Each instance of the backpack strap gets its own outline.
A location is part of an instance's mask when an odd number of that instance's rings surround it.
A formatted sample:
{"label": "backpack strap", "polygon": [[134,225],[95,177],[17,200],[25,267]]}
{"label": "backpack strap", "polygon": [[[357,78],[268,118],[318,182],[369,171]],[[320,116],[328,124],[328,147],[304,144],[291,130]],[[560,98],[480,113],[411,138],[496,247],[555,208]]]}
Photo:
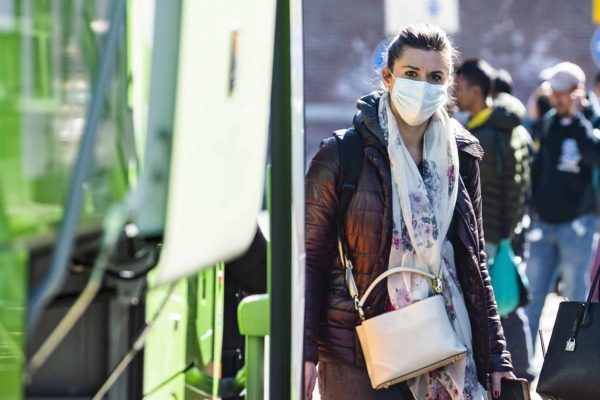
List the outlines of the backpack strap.
{"label": "backpack strap", "polygon": [[337,192],[340,202],[337,217],[337,224],[338,234],[342,242],[344,253],[349,256],[344,224],[346,211],[357,188],[362,166],[363,154],[363,150],[362,139],[357,131],[353,127],[345,130],[340,130],[333,132],[336,138],[339,158],[340,168]]}
{"label": "backpack strap", "polygon": [[340,200],[337,217],[338,245],[339,258],[345,269],[345,279],[350,294],[354,301],[354,305],[362,321],[365,317],[358,295],[358,290],[353,275],[353,263],[349,254],[347,240],[344,225],[346,213],[351,200],[357,189],[363,160],[363,151],[362,140],[357,131],[353,128],[348,128],[350,129],[337,131],[333,134],[336,138],[338,150],[340,168],[337,188],[337,193]]}

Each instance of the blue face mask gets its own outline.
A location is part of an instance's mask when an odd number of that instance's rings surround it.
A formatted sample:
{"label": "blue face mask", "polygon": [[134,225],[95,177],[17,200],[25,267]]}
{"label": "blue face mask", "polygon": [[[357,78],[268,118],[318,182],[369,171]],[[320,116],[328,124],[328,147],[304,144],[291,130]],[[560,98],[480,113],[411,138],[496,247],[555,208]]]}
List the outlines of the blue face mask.
{"label": "blue face mask", "polygon": [[402,119],[408,124],[412,126],[416,126],[420,125],[430,118],[434,113],[445,105],[448,100],[447,85],[436,85],[421,81],[401,78],[397,78],[392,74],[396,78],[391,93],[391,99]]}

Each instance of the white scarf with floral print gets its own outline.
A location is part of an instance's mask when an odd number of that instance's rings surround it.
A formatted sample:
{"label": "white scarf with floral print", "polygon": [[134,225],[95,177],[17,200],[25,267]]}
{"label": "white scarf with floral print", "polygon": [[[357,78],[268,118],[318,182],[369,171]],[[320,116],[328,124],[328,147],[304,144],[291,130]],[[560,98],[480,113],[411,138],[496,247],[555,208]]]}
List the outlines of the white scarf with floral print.
{"label": "white scarf with floral print", "polygon": [[[443,284],[443,295],[450,320],[458,337],[467,348],[467,356],[459,361],[408,381],[408,385],[416,399],[478,399],[487,399],[485,391],[478,381],[473,357],[471,327],[459,282],[456,275],[453,247],[446,237],[454,212],[458,190],[458,152],[454,132],[460,126],[442,110],[437,111],[431,118],[424,136],[423,159],[419,169],[402,140],[397,123],[389,105],[389,96],[386,92],[381,98],[379,105],[379,120],[386,137],[392,177],[393,221],[393,239],[388,268],[405,267],[415,268],[437,275],[441,272]],[[387,281],[390,302],[395,310],[432,296],[432,289],[428,279],[418,274],[404,273],[390,276]]]}

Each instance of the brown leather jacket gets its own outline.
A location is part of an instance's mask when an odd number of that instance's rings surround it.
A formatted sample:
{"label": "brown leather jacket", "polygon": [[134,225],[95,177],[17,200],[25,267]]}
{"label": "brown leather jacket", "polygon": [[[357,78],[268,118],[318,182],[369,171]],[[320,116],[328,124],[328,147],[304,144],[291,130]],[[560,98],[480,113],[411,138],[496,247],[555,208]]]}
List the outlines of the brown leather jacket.
{"label": "brown leather jacket", "polygon": [[[336,192],[339,163],[336,140],[332,137],[322,142],[320,149],[311,162],[305,180],[306,232],[306,282],[304,360],[338,361],[364,367],[364,359],[355,331],[358,317],[345,283],[344,270],[337,254],[337,238],[336,219],[339,200]],[[457,136],[461,177],[455,213],[447,236],[454,246],[457,272],[464,293],[473,333],[473,346],[479,381],[485,386],[487,373],[513,370],[497,310],[486,263],[481,215],[481,202],[478,160],[482,159],[483,151],[477,140],[466,130]],[[391,243],[392,226],[391,175],[388,156],[377,114],[379,92],[360,98],[357,105],[359,111],[354,119],[354,126],[363,138],[364,156],[359,183],[346,214],[346,228],[349,250],[354,260],[354,276],[361,296],[375,278],[387,269]],[[385,313],[387,301],[387,286],[382,283],[376,287],[367,301],[365,311],[367,318]]]}

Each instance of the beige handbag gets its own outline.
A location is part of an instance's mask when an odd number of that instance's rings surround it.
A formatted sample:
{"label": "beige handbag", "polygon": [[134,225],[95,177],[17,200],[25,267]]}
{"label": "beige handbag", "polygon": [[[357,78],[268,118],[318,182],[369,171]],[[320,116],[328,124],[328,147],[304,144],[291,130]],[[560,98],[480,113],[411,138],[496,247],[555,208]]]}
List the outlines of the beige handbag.
{"label": "beige handbag", "polygon": [[[338,238],[340,256],[345,265],[347,285],[361,320],[361,324],[356,329],[363,352],[372,386],[375,389],[387,388],[392,385],[418,376],[453,362],[465,356],[466,348],[459,340],[450,322],[442,295],[441,271],[437,276],[413,268],[392,268],[377,277],[360,300],[352,272],[353,268],[352,262],[344,254],[341,242]],[[419,273],[431,279],[435,295],[426,299],[400,309],[385,313],[365,320],[363,306],[374,287],[390,275],[403,272]]]}

